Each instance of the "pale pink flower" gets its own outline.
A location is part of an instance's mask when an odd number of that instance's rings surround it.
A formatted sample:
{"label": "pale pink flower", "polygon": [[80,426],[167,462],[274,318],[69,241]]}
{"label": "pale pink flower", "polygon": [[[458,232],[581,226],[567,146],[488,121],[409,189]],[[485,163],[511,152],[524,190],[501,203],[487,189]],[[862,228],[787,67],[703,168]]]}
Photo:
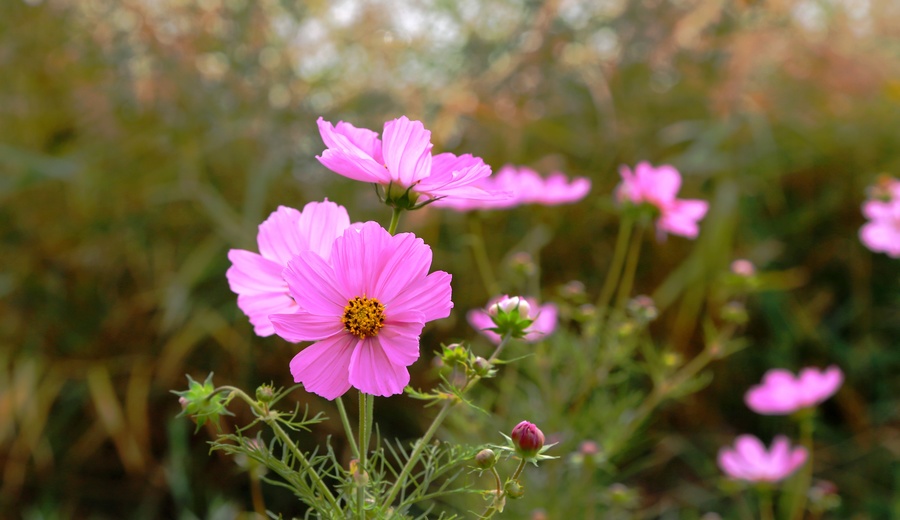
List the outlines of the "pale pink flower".
{"label": "pale pink flower", "polygon": [[[425,129],[423,123],[403,117],[385,123],[381,140],[376,132],[344,122],[333,125],[320,117],[317,122],[321,136],[327,148],[318,159],[324,166],[341,175],[359,181],[378,184],[385,187],[386,195],[396,200],[409,188],[412,200],[408,202],[410,206],[440,198],[489,199],[495,196],[475,185],[479,180],[490,175],[491,169],[481,159],[468,154],[457,156],[448,152],[432,156],[431,132]],[[426,198],[419,201],[419,196]]]}
{"label": "pale pink flower", "polygon": [[551,173],[546,179],[530,168],[505,165],[494,175],[480,179],[476,185],[488,192],[499,194],[494,198],[476,200],[446,199],[435,202],[435,206],[462,211],[504,209],[527,204],[535,204],[551,206],[576,202],[584,198],[590,190],[591,184],[589,179],[582,177],[575,178],[570,181],[565,175],[559,172]]}
{"label": "pale pink flower", "polygon": [[893,258],[900,258],[900,182],[897,182],[897,193],[890,201],[870,200],[863,204],[862,209],[864,216],[870,220],[859,231],[860,240],[871,251],[884,253]]}
{"label": "pale pink flower", "polygon": [[783,369],[772,369],[765,373],[761,384],[752,387],[745,393],[745,401],[748,407],[758,413],[766,415],[788,415],[802,409],[814,406],[826,400],[836,392],[843,382],[843,374],[837,366],[830,366],[822,372],[813,367],[808,367],[801,370],[797,378],[791,372]]}
{"label": "pale pink flower", "polygon": [[333,241],[350,226],[349,216],[345,208],[327,200],[323,202],[310,202],[301,211],[280,205],[259,227],[257,242],[260,253],[237,249],[229,250],[228,257],[232,264],[226,273],[231,290],[238,294],[237,305],[248,316],[257,336],[268,336],[274,334],[274,329],[268,318],[269,314],[290,313],[297,311],[297,305],[289,293],[288,286],[282,275],[282,271],[293,256],[303,251],[312,251],[327,259],[330,255]]}
{"label": "pale pink flower", "polygon": [[626,166],[621,166],[620,171],[623,181],[616,189],[616,197],[620,203],[627,202],[637,205],[649,204],[657,208],[660,215],[656,223],[659,236],[663,237],[667,233],[693,238],[699,234],[698,223],[707,213],[708,205],[707,201],[692,199],[675,199],[681,185],[681,175],[673,166],[663,165],[655,168],[648,162],[637,163],[634,173]]}
{"label": "pale pink flower", "polygon": [[[525,298],[521,300],[523,305],[518,306],[520,312],[524,311],[528,318],[535,321],[525,330],[526,334],[522,339],[527,342],[532,343],[539,341],[550,335],[555,329],[557,325],[557,307],[551,303],[540,305],[534,298]],[[504,295],[490,301],[486,307],[489,310],[481,309],[475,309],[467,312],[467,319],[471,326],[477,330],[495,344],[499,344],[502,338],[495,332],[488,330],[496,326],[490,315],[491,309],[501,308],[507,313],[517,305],[511,305],[515,298]]]}
{"label": "pale pink flower", "polygon": [[419,358],[419,336],[426,322],[448,316],[452,307],[450,275],[441,270],[428,274],[432,260],[431,248],[411,233],[391,235],[376,222],[367,222],[358,227],[350,228],[334,241],[329,261],[313,251],[302,252],[289,261],[283,275],[300,310],[292,314],[275,314],[270,316],[276,332],[283,337],[315,342],[296,355],[290,363],[290,368],[296,382],[302,383],[307,390],[330,400],[340,396],[352,386],[367,394],[385,396],[400,394],[409,381],[408,367]]}
{"label": "pale pink flower", "polygon": [[718,457],[718,463],[723,472],[731,478],[752,482],[778,482],[790,475],[805,463],[808,457],[807,449],[800,447],[791,448],[789,440],[784,436],[776,436],[769,452],[757,437],[745,434],[737,437],[733,448],[724,446],[720,451]]}

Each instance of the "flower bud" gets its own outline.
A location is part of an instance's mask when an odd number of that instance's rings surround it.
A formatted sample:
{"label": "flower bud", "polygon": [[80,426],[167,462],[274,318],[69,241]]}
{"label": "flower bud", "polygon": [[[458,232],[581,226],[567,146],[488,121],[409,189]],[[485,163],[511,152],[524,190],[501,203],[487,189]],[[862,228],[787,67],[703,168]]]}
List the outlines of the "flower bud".
{"label": "flower bud", "polygon": [[218,425],[218,421],[221,415],[230,415],[226,408],[226,396],[221,393],[217,393],[212,381],[212,372],[203,383],[195,381],[188,375],[189,386],[188,390],[172,392],[179,396],[179,401],[182,411],[179,416],[187,415],[196,422],[198,429],[210,420]]}
{"label": "flower bud", "polygon": [[506,297],[490,306],[487,313],[492,316],[497,316],[502,313],[507,314],[513,313],[513,311],[518,310],[518,315],[522,317],[528,317],[531,311],[529,303],[524,298],[518,296]]}
{"label": "flower bud", "polygon": [[473,362],[473,367],[477,375],[481,377],[485,377],[491,375],[492,365],[488,360],[478,355]]}
{"label": "flower bud", "polygon": [[261,384],[256,390],[256,397],[259,402],[264,403],[269,403],[273,400],[275,393],[274,386],[266,384]]}
{"label": "flower bud", "polygon": [[524,494],[524,488],[518,481],[512,480],[506,483],[504,487],[506,494],[509,498],[516,499],[521,498]]}
{"label": "flower bud", "polygon": [[535,457],[544,445],[545,436],[537,426],[527,421],[522,421],[512,430],[511,437],[518,455],[525,459],[529,459]]}
{"label": "flower bud", "polygon": [[483,449],[477,453],[474,459],[476,467],[480,469],[489,469],[495,465],[496,461],[496,455],[493,450],[487,449]]}
{"label": "flower bud", "polygon": [[639,295],[629,301],[626,308],[629,314],[637,321],[642,324],[648,323],[658,317],[658,311],[653,300],[649,296],[643,295]]}

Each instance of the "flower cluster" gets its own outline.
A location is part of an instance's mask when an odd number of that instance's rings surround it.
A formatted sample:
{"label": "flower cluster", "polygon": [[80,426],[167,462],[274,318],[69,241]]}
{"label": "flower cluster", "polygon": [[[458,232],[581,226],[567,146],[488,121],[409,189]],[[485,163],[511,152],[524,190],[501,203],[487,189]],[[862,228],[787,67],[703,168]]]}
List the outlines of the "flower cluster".
{"label": "flower cluster", "polygon": [[870,198],[862,205],[862,213],[870,221],[863,225],[859,232],[860,239],[864,245],[872,251],[884,253],[893,258],[900,258],[900,180],[894,178],[884,177],[874,186],[870,190]]}

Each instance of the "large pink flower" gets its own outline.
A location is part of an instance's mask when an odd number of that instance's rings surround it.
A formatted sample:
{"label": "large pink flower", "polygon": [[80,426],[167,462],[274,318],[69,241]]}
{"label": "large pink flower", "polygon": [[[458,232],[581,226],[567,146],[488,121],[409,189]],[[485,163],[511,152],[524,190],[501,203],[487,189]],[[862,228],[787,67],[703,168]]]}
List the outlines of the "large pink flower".
{"label": "large pink flower", "polygon": [[350,228],[334,241],[329,261],[313,251],[301,252],[290,261],[283,274],[292,295],[301,309],[294,314],[275,314],[270,316],[276,332],[283,337],[316,342],[296,355],[290,363],[290,368],[296,382],[303,383],[306,389],[328,399],[333,399],[343,394],[352,386],[367,394],[386,396],[401,393],[409,381],[408,367],[419,358],[419,336],[426,322],[448,316],[452,307],[450,275],[440,270],[429,274],[432,258],[431,248],[410,232],[392,236],[376,222],[367,222],[356,228]]}
{"label": "large pink flower", "polygon": [[[376,132],[367,129],[357,128],[343,121],[334,126],[320,117],[318,123],[320,134],[327,148],[318,159],[326,167],[339,174],[352,179],[381,185],[389,188],[387,196],[394,198],[400,197],[407,188],[415,200],[410,201],[410,205],[444,197],[468,199],[490,199],[495,196],[476,186],[477,181],[490,175],[491,169],[481,159],[467,154],[459,156],[449,153],[432,156],[431,132],[425,129],[423,123],[403,117],[385,123],[381,140]],[[426,199],[419,200],[419,195]]]}
{"label": "large pink flower", "polygon": [[262,336],[272,335],[275,331],[268,317],[270,314],[295,312],[298,306],[289,293],[287,284],[282,275],[282,271],[293,256],[303,251],[312,251],[327,259],[330,255],[333,241],[351,225],[346,209],[326,199],[323,203],[309,202],[301,212],[292,208],[281,206],[260,225],[257,238],[259,254],[250,251],[235,249],[229,250],[228,257],[232,264],[226,273],[231,290],[238,294],[238,306],[248,316],[256,334]]}
{"label": "large pink flower", "polygon": [[516,167],[506,164],[494,175],[480,179],[476,185],[488,192],[509,195],[480,200],[446,199],[435,202],[435,206],[453,209],[459,211],[503,209],[526,204],[555,205],[577,202],[586,196],[592,186],[589,179],[582,177],[575,178],[570,181],[564,174],[557,172],[551,174],[545,179],[535,171],[526,167]]}
{"label": "large pink flower", "polygon": [[[528,318],[535,321],[525,330],[526,334],[522,339],[529,343],[537,342],[552,334],[557,325],[557,307],[551,303],[541,305],[533,298],[523,298],[528,304]],[[492,306],[510,299],[506,294],[499,297],[492,299],[484,309],[472,309],[467,314],[467,319],[471,326],[477,330],[495,344],[499,344],[502,338],[495,332],[486,329],[497,327],[488,312]]]}
{"label": "large pink flower", "polygon": [[675,199],[681,185],[681,174],[671,165],[663,165],[655,168],[648,162],[637,163],[634,173],[626,166],[621,166],[620,171],[623,181],[616,190],[616,196],[619,202],[629,202],[636,205],[649,204],[657,208],[660,214],[656,224],[661,237],[668,233],[693,238],[699,234],[698,223],[707,213],[708,205],[707,201],[692,199]]}
{"label": "large pink flower", "polygon": [[837,366],[831,366],[822,372],[813,367],[803,368],[797,377],[787,370],[781,369],[770,369],[764,376],[761,384],[750,388],[745,395],[745,401],[748,407],[758,413],[766,415],[788,415],[801,409],[814,406],[824,401],[834,394],[843,382],[843,374]]}
{"label": "large pink flower", "polygon": [[892,178],[885,178],[871,190],[873,197],[862,205],[862,212],[869,221],[861,227],[859,234],[861,242],[873,252],[882,252],[894,258],[900,258],[900,181]]}
{"label": "large pink flower", "polygon": [[776,436],[769,452],[759,439],[751,435],[741,435],[736,439],[734,448],[726,447],[721,449],[718,456],[718,463],[723,472],[731,478],[753,482],[776,482],[784,479],[795,471],[807,461],[808,454],[805,448],[799,447],[791,448],[790,443],[785,436]]}

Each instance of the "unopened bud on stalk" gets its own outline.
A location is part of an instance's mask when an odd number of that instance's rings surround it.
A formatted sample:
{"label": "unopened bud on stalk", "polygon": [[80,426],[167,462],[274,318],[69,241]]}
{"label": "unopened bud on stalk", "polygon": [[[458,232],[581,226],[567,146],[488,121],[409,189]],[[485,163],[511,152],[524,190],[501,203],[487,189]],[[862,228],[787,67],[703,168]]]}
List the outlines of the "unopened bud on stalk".
{"label": "unopened bud on stalk", "polygon": [[520,456],[524,459],[530,459],[536,456],[544,445],[545,439],[544,435],[537,426],[527,421],[522,421],[512,430],[511,437],[517,453]]}
{"label": "unopened bud on stalk", "polygon": [[524,298],[517,296],[504,298],[489,307],[488,314],[492,316],[498,316],[501,312],[507,314],[511,314],[513,311],[518,310],[518,316],[526,317],[531,313],[530,305]]}
{"label": "unopened bud on stalk", "polygon": [[475,465],[480,469],[489,469],[495,465],[497,459],[496,455],[493,450],[487,449],[483,449],[477,453],[474,459],[475,461]]}
{"label": "unopened bud on stalk", "polygon": [[524,488],[518,481],[512,480],[506,483],[504,487],[507,496],[512,499],[516,499],[521,498],[524,494]]}
{"label": "unopened bud on stalk", "polygon": [[473,366],[475,371],[478,376],[484,377],[490,375],[492,367],[492,364],[486,359],[480,356],[479,356],[474,359]]}
{"label": "unopened bud on stalk", "polygon": [[259,402],[268,404],[273,400],[275,393],[274,386],[266,384],[261,384],[256,390],[256,397]]}

